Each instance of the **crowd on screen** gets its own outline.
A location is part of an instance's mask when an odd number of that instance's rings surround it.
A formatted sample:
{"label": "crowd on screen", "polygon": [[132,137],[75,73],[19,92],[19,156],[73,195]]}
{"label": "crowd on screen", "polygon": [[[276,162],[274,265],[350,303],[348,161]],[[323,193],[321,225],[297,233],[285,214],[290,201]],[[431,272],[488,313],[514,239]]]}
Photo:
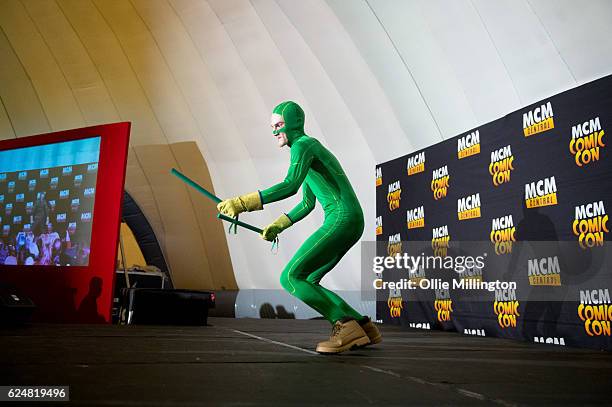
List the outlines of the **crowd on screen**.
{"label": "crowd on screen", "polygon": [[75,228],[66,227],[60,231],[49,220],[49,206],[45,198],[45,192],[37,193],[37,199],[30,218],[30,223],[25,224],[21,230],[13,235],[3,236],[0,240],[0,264],[9,265],[52,265],[56,266],[83,265],[88,265],[90,248],[87,242],[74,242],[71,237],[75,234]]}
{"label": "crowd on screen", "polygon": [[47,228],[44,232],[37,235],[32,230],[22,230],[13,237],[0,238],[0,264],[9,265],[42,265],[69,266],[88,265],[90,247],[84,242],[72,242],[70,232],[67,228],[61,235],[56,231],[51,223],[47,223]]}

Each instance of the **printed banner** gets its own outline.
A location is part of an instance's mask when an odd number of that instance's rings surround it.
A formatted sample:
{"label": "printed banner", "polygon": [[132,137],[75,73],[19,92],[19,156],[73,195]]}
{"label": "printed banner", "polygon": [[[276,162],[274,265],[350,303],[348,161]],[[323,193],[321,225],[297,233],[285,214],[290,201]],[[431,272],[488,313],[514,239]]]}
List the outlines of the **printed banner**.
{"label": "printed banner", "polygon": [[[612,312],[612,271],[608,246],[612,224],[608,222],[608,211],[612,210],[612,171],[608,133],[612,127],[612,76],[608,76],[533,104],[499,119],[427,148],[376,166],[377,217],[376,222],[377,256],[399,257],[425,244],[429,247],[420,254],[445,258],[456,255],[463,242],[477,242],[486,267],[471,266],[461,272],[416,268],[404,277],[417,285],[426,279],[432,290],[401,289],[399,285],[377,289],[377,320],[419,329],[455,330],[469,335],[514,338],[540,343],[612,350],[611,330]],[[516,282],[516,287],[500,287],[475,295],[433,284],[438,281],[465,280],[484,282]],[[389,280],[389,269],[381,274],[381,280]]]}

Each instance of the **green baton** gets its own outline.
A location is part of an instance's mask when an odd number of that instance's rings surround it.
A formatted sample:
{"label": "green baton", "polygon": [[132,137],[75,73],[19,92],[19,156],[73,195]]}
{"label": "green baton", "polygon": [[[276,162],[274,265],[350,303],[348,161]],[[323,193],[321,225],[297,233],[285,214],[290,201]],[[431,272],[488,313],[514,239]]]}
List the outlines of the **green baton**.
{"label": "green baton", "polygon": [[[221,202],[222,200],[186,176],[179,171],[172,167],[171,173],[176,176],[184,182],[198,191],[210,199],[217,203]],[[237,225],[260,234],[264,231],[259,228],[249,224],[227,216],[222,214],[218,213],[217,218],[227,221],[235,225]]]}
{"label": "green baton", "polygon": [[227,221],[233,224],[236,224],[252,231],[256,232],[260,234],[264,231],[263,230],[259,228],[254,226],[235,219],[227,216],[220,213],[217,213],[217,218]]}

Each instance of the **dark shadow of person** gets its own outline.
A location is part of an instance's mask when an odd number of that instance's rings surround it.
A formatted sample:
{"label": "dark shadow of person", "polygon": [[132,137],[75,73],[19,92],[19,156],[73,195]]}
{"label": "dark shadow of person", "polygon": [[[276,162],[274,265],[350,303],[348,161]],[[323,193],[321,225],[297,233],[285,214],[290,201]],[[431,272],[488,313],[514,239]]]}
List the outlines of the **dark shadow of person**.
{"label": "dark shadow of person", "polygon": [[[557,335],[557,330],[562,308],[567,291],[567,287],[563,280],[563,270],[567,269],[555,225],[549,217],[541,213],[539,207],[527,208],[526,203],[522,199],[522,211],[523,217],[516,227],[516,239],[518,243],[513,249],[508,269],[504,275],[504,281],[516,281],[518,291],[525,290],[529,291],[523,310],[522,321],[522,335],[524,339],[532,341],[535,336],[553,337]],[[525,276],[514,277],[518,268],[525,270],[528,268],[518,266],[521,249],[527,245],[531,247],[534,259],[540,259],[548,257],[557,257],[559,261],[559,267],[561,271],[561,286],[541,285],[530,285],[529,280],[524,278]],[[517,293],[517,298],[524,297]]]}
{"label": "dark shadow of person", "polygon": [[265,319],[276,319],[276,313],[273,306],[269,303],[266,303],[262,304],[259,311],[260,317],[260,318]]}
{"label": "dark shadow of person", "polygon": [[104,317],[98,313],[97,299],[99,298],[102,292],[103,280],[99,277],[94,277],[90,280],[89,287],[89,291],[81,302],[77,310],[77,314],[80,322],[97,323],[104,323],[105,321]]}
{"label": "dark shadow of person", "polygon": [[259,312],[260,318],[265,319],[295,319],[295,314],[287,312],[284,306],[280,305],[276,306],[276,312],[274,308],[270,303],[265,303],[261,305]]}
{"label": "dark shadow of person", "polygon": [[279,319],[295,319],[295,314],[293,313],[288,313],[283,305],[278,305],[276,308],[276,312],[278,320]]}

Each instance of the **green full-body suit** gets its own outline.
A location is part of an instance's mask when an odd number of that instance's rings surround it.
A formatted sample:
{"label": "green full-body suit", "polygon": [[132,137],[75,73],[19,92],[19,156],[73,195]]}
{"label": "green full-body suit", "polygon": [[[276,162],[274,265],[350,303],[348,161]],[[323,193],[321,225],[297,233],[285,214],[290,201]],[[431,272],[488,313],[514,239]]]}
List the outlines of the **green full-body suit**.
{"label": "green full-body suit", "polygon": [[259,191],[262,204],[278,201],[296,194],[301,185],[303,193],[303,201],[286,214],[293,224],[301,220],[314,209],[316,200],[320,202],[324,210],[325,218],[323,225],[303,243],[283,271],[280,280],[285,289],[317,311],[332,324],[347,317],[359,320],[364,318],[340,297],[319,284],[324,275],[331,270],[360,238],[364,228],[363,212],[356,195],[346,175],[336,157],[317,140],[304,134],[304,113],[300,106],[293,102],[283,102],[274,109],[274,113],[281,115],[285,123],[284,127],[274,133],[285,132],[291,151],[290,167],[283,181],[267,189]]}

